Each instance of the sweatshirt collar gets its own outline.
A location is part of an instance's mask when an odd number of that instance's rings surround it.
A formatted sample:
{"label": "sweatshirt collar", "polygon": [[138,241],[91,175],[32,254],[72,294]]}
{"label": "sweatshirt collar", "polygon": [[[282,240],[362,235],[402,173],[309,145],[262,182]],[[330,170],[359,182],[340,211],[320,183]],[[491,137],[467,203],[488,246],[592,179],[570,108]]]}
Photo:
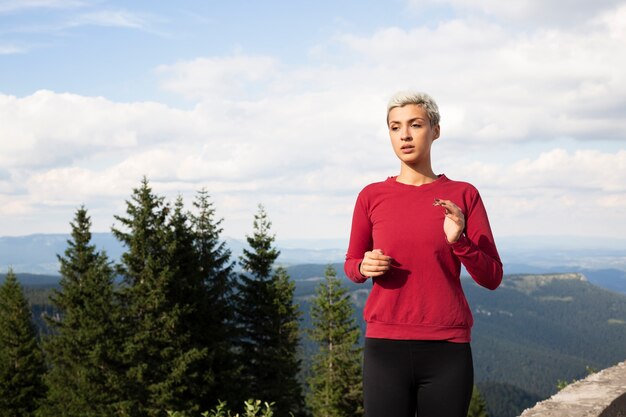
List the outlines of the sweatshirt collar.
{"label": "sweatshirt collar", "polygon": [[420,185],[419,186],[407,184],[402,183],[397,181],[397,176],[391,176],[387,178],[386,182],[393,186],[402,188],[420,190],[425,190],[439,185],[450,180],[443,174],[439,174],[437,179],[432,182]]}

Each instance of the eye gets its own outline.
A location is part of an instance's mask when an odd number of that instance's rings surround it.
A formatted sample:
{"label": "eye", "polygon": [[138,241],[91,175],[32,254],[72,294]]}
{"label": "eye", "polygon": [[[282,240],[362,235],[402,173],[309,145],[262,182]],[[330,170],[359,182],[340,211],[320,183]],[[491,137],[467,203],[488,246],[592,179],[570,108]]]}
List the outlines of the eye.
{"label": "eye", "polygon": [[391,126],[390,129],[392,131],[396,131],[400,128],[397,126]]}
{"label": "eye", "polygon": [[421,126],[421,124],[415,123],[411,125],[411,127],[416,128],[420,128]]}

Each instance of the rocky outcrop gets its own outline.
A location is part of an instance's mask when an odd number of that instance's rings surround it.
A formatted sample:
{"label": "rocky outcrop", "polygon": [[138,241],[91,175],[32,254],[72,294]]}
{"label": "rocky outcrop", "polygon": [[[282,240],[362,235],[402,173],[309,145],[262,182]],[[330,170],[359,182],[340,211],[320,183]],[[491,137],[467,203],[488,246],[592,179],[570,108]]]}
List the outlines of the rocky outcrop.
{"label": "rocky outcrop", "polygon": [[582,380],[572,383],[550,398],[536,404],[533,408],[525,410],[519,417],[626,417],[626,361],[614,366],[593,374]]}

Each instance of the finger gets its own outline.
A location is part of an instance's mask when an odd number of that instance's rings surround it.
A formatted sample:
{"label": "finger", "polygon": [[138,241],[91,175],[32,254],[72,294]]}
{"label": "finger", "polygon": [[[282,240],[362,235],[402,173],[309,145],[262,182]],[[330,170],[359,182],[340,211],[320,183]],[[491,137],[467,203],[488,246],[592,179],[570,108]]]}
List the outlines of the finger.
{"label": "finger", "polygon": [[370,266],[364,265],[363,264],[362,269],[364,271],[364,275],[379,274],[383,275],[382,274],[389,270],[389,268],[388,267],[378,266]]}
{"label": "finger", "polygon": [[391,264],[389,260],[380,260],[368,258],[367,257],[363,259],[362,264],[369,267],[387,267]]}
{"label": "finger", "polygon": [[369,253],[371,258],[373,259],[386,260],[391,260],[391,257],[383,254],[383,251],[380,249],[375,249],[372,251],[366,253]]}
{"label": "finger", "polygon": [[391,261],[391,257],[384,255],[379,255],[377,256],[376,255],[367,257],[369,259],[373,261],[379,262],[383,262],[388,263]]}
{"label": "finger", "polygon": [[363,263],[364,264],[368,266],[375,267],[388,267],[390,264],[390,262],[388,261],[366,260],[364,260]]}
{"label": "finger", "polygon": [[445,213],[446,215],[450,214],[459,215],[459,216],[464,214],[463,213],[459,206],[457,205],[453,202],[449,200],[439,200],[437,199],[436,203],[438,204],[433,203],[433,205],[438,205],[444,208],[445,209]]}
{"label": "finger", "polygon": [[383,268],[388,269],[389,267],[389,262],[387,261],[376,261],[364,260],[362,263],[365,267],[375,269]]}
{"label": "finger", "polygon": [[435,203],[432,204],[436,205],[434,204],[441,206],[452,209],[456,209],[460,210],[460,209],[455,203],[450,200],[447,200],[435,199]]}
{"label": "finger", "polygon": [[362,275],[370,277],[374,277],[383,275],[389,268],[388,267],[376,266],[370,266],[363,264],[361,264],[361,266],[360,271]]}

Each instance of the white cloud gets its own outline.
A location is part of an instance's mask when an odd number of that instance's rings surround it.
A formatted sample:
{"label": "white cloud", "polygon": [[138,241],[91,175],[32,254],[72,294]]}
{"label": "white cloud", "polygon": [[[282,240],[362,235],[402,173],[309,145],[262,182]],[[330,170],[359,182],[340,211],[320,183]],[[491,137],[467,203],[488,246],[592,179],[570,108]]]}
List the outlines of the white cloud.
{"label": "white cloud", "polygon": [[163,77],[161,88],[179,94],[191,99],[221,99],[225,98],[235,100],[252,85],[270,80],[276,72],[276,64],[273,58],[261,56],[234,56],[230,57],[200,58],[171,65],[162,65],[157,68],[157,73]]}
{"label": "white cloud", "polygon": [[597,17],[597,24],[606,25],[609,29],[612,36],[618,38],[624,39],[624,36],[626,36],[626,5],[621,2],[620,6],[614,10],[610,10],[602,13]]}
{"label": "white cloud", "polygon": [[[341,102],[340,97],[328,93],[322,98],[314,94],[266,99],[258,103],[230,103],[218,109],[209,102],[184,111],[153,103],[115,103],[102,99],[41,91],[26,98],[1,97],[0,116],[14,123],[0,126],[0,136],[6,138],[6,129],[21,133],[19,138],[0,142],[5,172],[0,187],[6,220],[21,216],[27,221],[45,214],[49,220],[56,219],[56,231],[67,224],[77,206],[84,203],[97,209],[94,224],[106,230],[112,223],[113,214],[123,214],[123,203],[143,174],[148,176],[158,192],[173,198],[181,192],[188,202],[196,190],[206,186],[224,215],[227,233],[239,237],[248,232],[257,203],[263,202],[270,211],[277,232],[283,237],[340,237],[346,234],[356,192],[364,185],[395,173],[397,165],[383,132],[375,126],[381,123],[373,112],[353,112],[364,99],[359,95],[345,99],[339,109],[331,103]],[[614,236],[621,232],[607,226],[606,217],[624,218],[626,209],[619,204],[626,198],[626,151],[611,153],[591,149],[574,151],[552,149],[506,164],[478,160],[462,148],[445,170],[451,178],[469,180],[481,188],[496,230],[501,234],[540,233],[549,229]],[[11,224],[2,224],[3,230],[11,230]]]}
{"label": "white cloud", "polygon": [[542,235],[547,234],[606,236],[618,236],[626,231],[623,225],[626,218],[626,196],[626,150],[610,153],[593,150],[579,150],[571,152],[558,148],[543,152],[531,158],[521,159],[511,165],[489,162],[471,161],[471,156],[467,158],[466,164],[461,163],[454,171],[454,175],[484,186],[481,190],[496,230],[503,235],[528,234]]}
{"label": "white cloud", "polygon": [[173,132],[190,140],[198,139],[203,132],[196,127],[203,124],[191,114],[156,103],[115,103],[100,97],[87,97],[71,94],[60,94],[42,90],[21,99],[13,96],[0,95],[0,114],[3,120],[0,130],[2,137],[0,144],[0,164],[5,167],[21,168],[26,167],[62,166],[75,163],[85,158],[95,159],[108,157],[115,151],[117,157],[138,148],[155,145],[170,140]]}
{"label": "white cloud", "polygon": [[[205,185],[225,218],[226,233],[239,237],[249,231],[257,202],[265,203],[280,237],[346,237],[356,192],[366,184],[396,173],[398,163],[390,150],[384,124],[385,100],[394,90],[415,87],[431,92],[441,105],[443,138],[435,144],[436,164],[452,178],[469,180],[480,187],[496,231],[501,234],[576,234],[622,236],[626,217],[626,151],[608,152],[599,143],[626,141],[626,61],[623,26],[626,7],[613,14],[595,13],[583,32],[580,26],[519,32],[483,18],[447,20],[433,27],[383,28],[367,35],[341,34],[314,50],[337,64],[313,61],[304,67],[287,67],[277,57],[256,55],[211,56],[156,67],[160,88],[192,101],[193,107],[184,110],[153,102],[118,103],[104,98],[40,91],[26,97],[0,96],[0,165],[4,170],[0,179],[0,229],[8,231],[45,225],[32,219],[44,216],[54,231],[65,230],[74,208],[83,202],[96,210],[94,225],[105,231],[141,177],[147,175],[157,191],[173,198],[178,192],[188,197]],[[586,149],[562,149],[552,143],[564,137]],[[124,16],[103,16],[103,20],[125,25]]]}
{"label": "white cloud", "polygon": [[513,176],[524,179],[526,186],[564,188],[570,190],[595,190],[602,193],[609,192],[626,192],[626,150],[622,150],[615,154],[602,153],[596,150],[579,150],[574,153],[569,153],[559,148],[546,153],[542,153],[535,161],[520,161],[514,165],[510,171]]}
{"label": "white cloud", "polygon": [[504,192],[513,195],[517,195],[552,192],[587,198],[616,193],[622,193],[626,195],[626,150],[621,150],[616,153],[609,153],[596,150],[577,150],[573,152],[557,148],[539,153],[531,158],[523,158],[512,164],[501,164],[490,162],[474,161],[456,170],[461,176],[474,178],[477,182],[487,184],[499,193]]}
{"label": "white cloud", "polygon": [[[26,97],[0,96],[0,128],[0,161],[9,173],[12,187],[1,192],[12,195],[13,207],[29,206],[33,216],[46,216],[49,228],[64,229],[75,208],[82,203],[99,208],[93,225],[109,227],[113,214],[120,214],[120,206],[143,175],[147,175],[158,190],[173,198],[179,192],[189,197],[201,187],[207,187],[228,214],[225,224],[230,234],[240,237],[250,229],[251,219],[258,202],[262,202],[275,213],[274,222],[284,236],[323,236],[337,233],[350,212],[355,191],[367,181],[380,178],[376,173],[394,158],[387,151],[387,141],[375,135],[383,116],[369,122],[349,109],[361,108],[362,96],[344,97],[331,93],[282,95],[255,102],[244,101],[204,102],[189,111],[179,110],[155,103],[115,103],[105,99],[41,91]],[[322,228],[314,222],[301,223],[301,216],[312,218],[327,210],[331,211],[323,221],[333,225]],[[8,216],[0,224],[5,233],[25,225],[14,221],[10,225]],[[29,217],[28,227],[41,227],[41,222],[33,223]],[[334,104],[342,100],[346,107],[338,109]],[[356,175],[364,165],[368,170]]]}
{"label": "white cloud", "polygon": [[[478,20],[468,21],[455,20],[445,22],[433,28],[424,27],[408,30],[393,28],[380,30],[368,37],[346,35],[338,38],[364,68],[386,74],[383,80],[388,85],[413,85],[431,92],[442,104],[444,110],[449,106],[453,111],[454,117],[449,124],[443,114],[446,132],[456,138],[484,141],[522,140],[539,140],[562,136],[587,140],[611,138],[625,139],[626,123],[621,115],[626,107],[626,56],[623,52],[623,39],[610,36],[611,29],[606,25],[596,27],[593,31],[561,30],[539,31],[528,34],[508,32],[504,27]],[[371,74],[374,85],[382,83]]]}
{"label": "white cloud", "polygon": [[[513,1],[483,0],[429,0],[430,3],[450,5],[459,12],[464,14],[472,12],[488,16],[533,26],[541,25],[560,26],[569,26],[581,24],[588,22],[590,18],[608,10],[614,9],[622,4],[623,0],[601,0],[597,1],[575,0],[521,0]],[[422,0],[408,0],[409,8],[421,11],[426,3]]]}

